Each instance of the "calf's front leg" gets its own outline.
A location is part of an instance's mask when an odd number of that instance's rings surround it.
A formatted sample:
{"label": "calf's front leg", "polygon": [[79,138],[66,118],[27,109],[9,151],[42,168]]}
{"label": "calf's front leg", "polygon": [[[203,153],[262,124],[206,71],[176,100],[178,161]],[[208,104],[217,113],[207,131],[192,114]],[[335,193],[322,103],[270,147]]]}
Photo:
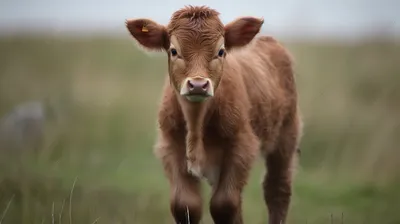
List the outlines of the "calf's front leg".
{"label": "calf's front leg", "polygon": [[176,223],[179,224],[197,224],[200,222],[202,214],[202,204],[200,180],[187,172],[184,144],[179,144],[172,142],[167,143],[164,139],[156,149],[158,156],[162,160],[163,167],[170,184],[170,209]]}
{"label": "calf's front leg", "polygon": [[247,183],[249,173],[256,155],[259,145],[257,138],[253,134],[243,133],[239,133],[236,137],[225,150],[223,162],[222,161],[221,174],[218,183],[213,188],[213,194],[210,203],[210,213],[215,224],[243,224],[242,211],[242,201],[241,196],[243,189]]}

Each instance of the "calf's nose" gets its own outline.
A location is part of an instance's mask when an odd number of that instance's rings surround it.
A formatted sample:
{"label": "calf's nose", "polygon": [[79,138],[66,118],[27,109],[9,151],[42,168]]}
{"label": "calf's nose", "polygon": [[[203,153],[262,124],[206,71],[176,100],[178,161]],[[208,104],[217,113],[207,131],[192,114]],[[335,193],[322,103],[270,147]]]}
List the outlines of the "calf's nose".
{"label": "calf's nose", "polygon": [[198,79],[188,79],[187,82],[187,86],[189,94],[194,95],[204,95],[208,92],[210,84],[208,79],[206,79],[200,78],[202,79],[196,78]]}

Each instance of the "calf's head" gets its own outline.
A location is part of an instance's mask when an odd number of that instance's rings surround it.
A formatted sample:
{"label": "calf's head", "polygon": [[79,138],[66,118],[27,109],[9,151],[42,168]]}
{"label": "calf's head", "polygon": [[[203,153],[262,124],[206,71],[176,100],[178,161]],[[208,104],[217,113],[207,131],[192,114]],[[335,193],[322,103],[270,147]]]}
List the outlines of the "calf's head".
{"label": "calf's head", "polygon": [[263,23],[262,19],[251,17],[242,17],[237,19],[226,25],[220,21],[218,12],[205,6],[196,7],[189,6],[174,12],[169,23],[166,27],[148,19],[130,19],[126,21],[127,28],[136,41],[147,50],[154,51],[165,51],[168,56],[168,64],[170,80],[177,93],[189,100],[193,102],[200,102],[214,95],[222,76],[225,57],[232,49],[246,45],[250,42],[259,31]]}

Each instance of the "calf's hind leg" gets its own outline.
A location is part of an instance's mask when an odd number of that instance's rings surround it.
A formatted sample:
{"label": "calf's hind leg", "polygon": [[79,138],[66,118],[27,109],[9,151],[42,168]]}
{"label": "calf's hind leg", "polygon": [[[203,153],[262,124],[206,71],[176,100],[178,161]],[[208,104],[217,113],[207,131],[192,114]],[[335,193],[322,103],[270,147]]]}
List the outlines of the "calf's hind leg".
{"label": "calf's hind leg", "polygon": [[215,224],[241,224],[243,223],[241,203],[241,195],[247,181],[251,167],[257,153],[259,144],[257,139],[251,134],[239,134],[238,139],[234,141],[230,147],[225,152],[221,170],[220,178],[217,184],[213,186],[213,194],[210,203],[210,213]]}
{"label": "calf's hind leg", "polygon": [[298,146],[297,139],[297,132],[283,131],[283,134],[278,142],[275,150],[266,156],[266,164],[267,172],[264,177],[263,184],[264,199],[268,208],[269,220],[268,224],[285,224],[290,204],[292,192],[292,181],[293,171],[296,159]]}

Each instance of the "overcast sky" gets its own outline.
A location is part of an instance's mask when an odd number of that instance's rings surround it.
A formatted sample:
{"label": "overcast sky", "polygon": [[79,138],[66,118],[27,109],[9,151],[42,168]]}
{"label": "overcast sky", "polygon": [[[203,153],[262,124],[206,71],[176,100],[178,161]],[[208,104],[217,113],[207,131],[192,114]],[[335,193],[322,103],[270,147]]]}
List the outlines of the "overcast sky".
{"label": "overcast sky", "polygon": [[[222,21],[226,23],[239,16],[250,15],[264,17],[264,31],[279,34],[294,34],[302,32],[303,34],[316,35],[354,36],[362,33],[378,31],[384,28],[386,32],[400,35],[400,0],[284,0],[280,1],[276,0],[180,0],[0,0],[0,32],[4,33],[9,30],[28,29],[34,30],[40,28],[45,28],[55,32],[69,30],[112,30],[116,32],[124,31],[124,22],[126,18],[141,17],[148,17],[165,24],[173,12],[185,5],[207,5],[218,10],[221,14]],[[378,29],[378,25],[382,27]]]}

